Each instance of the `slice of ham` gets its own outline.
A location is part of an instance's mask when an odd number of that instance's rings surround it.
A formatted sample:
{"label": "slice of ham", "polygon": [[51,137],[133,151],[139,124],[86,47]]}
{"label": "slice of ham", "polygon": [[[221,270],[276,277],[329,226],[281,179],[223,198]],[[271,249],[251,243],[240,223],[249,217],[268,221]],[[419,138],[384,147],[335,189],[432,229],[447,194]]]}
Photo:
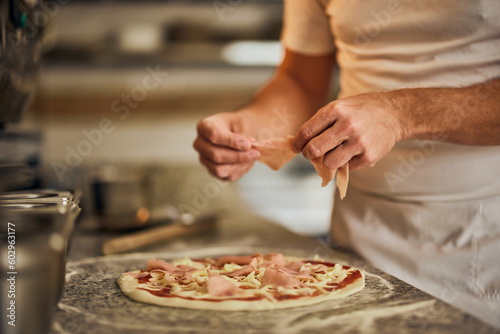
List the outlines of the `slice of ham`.
{"label": "slice of ham", "polygon": [[317,281],[310,273],[305,271],[301,271],[301,269],[305,264],[304,262],[300,261],[294,261],[287,264],[281,268],[279,268],[280,271],[285,272],[293,277],[305,279],[312,281]]}
{"label": "slice of ham", "polygon": [[242,268],[229,273],[224,274],[228,276],[230,277],[245,276],[256,270],[255,268],[249,265]]}
{"label": "slice of ham", "polygon": [[285,261],[284,257],[282,253],[269,253],[264,256],[264,260],[265,260],[276,266],[281,266],[285,265]]}
{"label": "slice of ham", "polygon": [[312,281],[316,282],[317,280],[315,277],[310,274],[306,272],[297,271],[286,268],[283,267],[283,268],[278,269],[279,271],[287,274],[295,278],[300,278],[305,280]]}
{"label": "slice of ham", "polygon": [[347,190],[349,178],[349,167],[347,162],[346,164],[338,168],[337,173],[337,187],[339,191],[340,198],[342,199],[345,197]]}
{"label": "slice of ham", "polygon": [[262,141],[254,143],[252,146],[256,148],[261,154],[259,161],[267,165],[272,169],[276,171],[280,169],[293,158],[297,153],[293,152],[292,144],[294,137],[289,135],[287,138],[272,138]]}
{"label": "slice of ham", "polygon": [[296,271],[300,271],[301,268],[305,263],[301,261],[294,261],[285,265],[284,268],[290,269]]}
{"label": "slice of ham", "polygon": [[158,272],[162,272],[165,274],[165,278],[169,281],[173,280],[168,276],[175,276],[177,281],[187,284],[193,281],[193,277],[190,273],[199,269],[197,269],[191,266],[187,265],[182,265],[176,266],[163,260],[160,260],[152,258],[147,261],[147,270],[153,273]]}
{"label": "slice of ham", "polygon": [[180,269],[186,272],[191,272],[199,270],[199,269],[196,268],[192,266],[181,264],[180,265],[176,266]]}
{"label": "slice of ham", "polygon": [[[286,138],[273,138],[254,143],[252,146],[256,148],[261,154],[259,161],[267,165],[274,170],[279,170],[297,154],[293,150],[292,144],[294,139],[293,135]],[[322,181],[321,187],[327,186],[337,173],[337,187],[339,191],[340,198],[343,199],[346,195],[349,177],[349,169],[347,163],[336,170],[329,169],[324,165],[323,161],[324,155],[310,160]]]}
{"label": "slice of ham", "polygon": [[345,196],[347,191],[349,176],[349,170],[348,163],[338,168],[338,170],[332,170],[326,167],[323,162],[324,156],[311,159],[311,162],[318,173],[322,180],[322,187],[326,187],[335,176],[337,174],[336,184],[339,191],[340,198],[343,199]]}
{"label": "slice of ham", "polygon": [[335,177],[336,171],[337,170],[332,170],[326,167],[323,162],[324,156],[319,156],[321,157],[317,157],[310,160],[318,174],[321,178],[322,182],[321,186],[324,187],[328,185],[331,180]]}
{"label": "slice of ham", "polygon": [[226,296],[233,296],[243,291],[242,290],[227,280],[222,277],[218,275],[214,275],[209,277],[207,286],[208,292],[211,296],[219,297]]}
{"label": "slice of ham", "polygon": [[257,258],[253,257],[250,263],[250,264],[242,268],[226,274],[224,274],[230,277],[243,276],[245,276],[256,270],[257,264]]}
{"label": "slice of ham", "polygon": [[274,287],[293,288],[301,285],[300,281],[289,274],[272,268],[268,268],[264,273],[262,280],[262,285],[270,285]]}
{"label": "slice of ham", "polygon": [[147,271],[151,271],[155,269],[160,269],[164,270],[168,272],[179,270],[176,266],[163,260],[153,259],[155,258],[150,258],[147,262]]}
{"label": "slice of ham", "polygon": [[258,258],[263,256],[260,254],[252,254],[254,255],[233,256],[223,256],[216,259],[216,261],[218,265],[223,265],[229,263],[234,263],[240,265],[247,265],[251,263],[253,257],[254,258]]}

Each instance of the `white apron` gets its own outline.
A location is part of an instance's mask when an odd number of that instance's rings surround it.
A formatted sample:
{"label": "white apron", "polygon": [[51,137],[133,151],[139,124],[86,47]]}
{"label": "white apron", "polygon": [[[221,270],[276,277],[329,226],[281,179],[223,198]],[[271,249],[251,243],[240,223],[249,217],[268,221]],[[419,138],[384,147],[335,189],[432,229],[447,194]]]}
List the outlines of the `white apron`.
{"label": "white apron", "polygon": [[469,198],[464,198],[463,194],[455,193],[448,196],[429,196],[430,200],[418,199],[414,195],[403,198],[391,197],[370,192],[357,186],[359,178],[355,176],[349,186],[348,195],[342,201],[336,196],[331,228],[331,240],[338,245],[353,249],[379,268],[435,296],[496,326],[500,325],[500,196],[488,193],[495,187],[487,188],[481,197],[478,192]]}

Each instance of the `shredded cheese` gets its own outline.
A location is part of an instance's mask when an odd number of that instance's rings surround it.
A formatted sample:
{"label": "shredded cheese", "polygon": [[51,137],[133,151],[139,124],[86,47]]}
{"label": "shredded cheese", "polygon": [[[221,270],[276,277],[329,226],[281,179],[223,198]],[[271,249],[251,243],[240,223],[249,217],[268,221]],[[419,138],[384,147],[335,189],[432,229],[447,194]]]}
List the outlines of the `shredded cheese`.
{"label": "shredded cheese", "polygon": [[[274,287],[270,285],[262,285],[262,279],[267,268],[259,268],[244,276],[232,277],[225,275],[245,267],[234,263],[225,264],[221,269],[215,269],[200,262],[193,261],[187,257],[183,259],[171,262],[175,265],[186,265],[200,270],[187,270],[189,275],[180,280],[178,276],[172,275],[163,271],[151,273],[152,281],[145,283],[140,283],[139,287],[157,291],[170,286],[170,293],[174,295],[188,297],[200,298],[225,299],[222,297],[213,297],[208,294],[207,286],[210,275],[219,275],[234,285],[242,289],[241,294],[237,294],[239,298],[252,297],[259,295],[271,301],[276,301],[275,296],[308,296],[319,293],[322,294],[327,294],[331,292],[332,288],[329,284],[342,282],[347,276],[346,272],[340,264],[336,264],[332,267],[319,264],[304,263],[300,268],[300,272],[311,275],[311,277],[296,277],[303,285],[294,288]],[[192,280],[188,277],[192,276]]]}

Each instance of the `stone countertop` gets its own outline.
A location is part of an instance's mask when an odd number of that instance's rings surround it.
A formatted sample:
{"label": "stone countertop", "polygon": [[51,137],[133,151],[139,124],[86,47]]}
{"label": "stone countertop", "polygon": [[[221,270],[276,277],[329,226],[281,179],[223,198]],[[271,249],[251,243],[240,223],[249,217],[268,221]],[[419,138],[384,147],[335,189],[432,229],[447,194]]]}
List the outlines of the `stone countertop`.
{"label": "stone countertop", "polygon": [[[103,232],[96,229],[94,218],[88,217],[78,225],[71,242],[64,294],[53,315],[53,334],[113,333],[139,333],[145,330],[149,333],[330,333],[424,333],[493,333],[495,329],[475,318],[431,296],[400,280],[370,266],[353,254],[342,250],[332,249],[319,240],[293,233],[252,213],[241,200],[235,187],[225,187],[217,199],[227,204],[214,230],[208,233],[179,238],[142,249],[138,252],[111,256],[102,256],[100,251],[103,241],[120,234],[119,232]],[[318,254],[323,259],[348,264],[366,271],[366,286],[362,291],[342,300],[334,300],[307,306],[289,309],[226,312],[162,307],[134,302],[122,294],[116,282],[117,278],[124,272],[144,267],[148,257],[171,259],[187,256],[197,257],[277,251],[292,255],[311,257]],[[220,208],[214,200],[205,209]]]}

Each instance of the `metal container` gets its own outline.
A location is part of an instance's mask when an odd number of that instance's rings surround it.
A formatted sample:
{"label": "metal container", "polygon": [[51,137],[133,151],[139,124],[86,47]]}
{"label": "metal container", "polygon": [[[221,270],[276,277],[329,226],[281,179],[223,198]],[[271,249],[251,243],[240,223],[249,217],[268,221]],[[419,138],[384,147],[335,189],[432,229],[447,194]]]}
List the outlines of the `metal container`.
{"label": "metal container", "polygon": [[48,189],[37,189],[31,190],[16,191],[0,194],[0,204],[7,204],[12,203],[16,204],[29,203],[57,203],[66,204],[70,202],[77,202],[74,204],[78,204],[77,200],[71,192],[67,191],[60,191]]}
{"label": "metal container", "polygon": [[[27,333],[34,334],[47,334],[50,329],[52,312],[63,291],[65,275],[65,267],[68,244],[74,225],[75,220],[80,210],[76,203],[70,200],[66,192],[54,193],[47,191],[38,191],[34,193],[10,193],[1,195],[0,208],[0,265],[2,276],[0,283],[1,293],[0,308],[3,312],[0,323],[0,332],[7,334]],[[41,200],[45,196],[46,201]]]}

